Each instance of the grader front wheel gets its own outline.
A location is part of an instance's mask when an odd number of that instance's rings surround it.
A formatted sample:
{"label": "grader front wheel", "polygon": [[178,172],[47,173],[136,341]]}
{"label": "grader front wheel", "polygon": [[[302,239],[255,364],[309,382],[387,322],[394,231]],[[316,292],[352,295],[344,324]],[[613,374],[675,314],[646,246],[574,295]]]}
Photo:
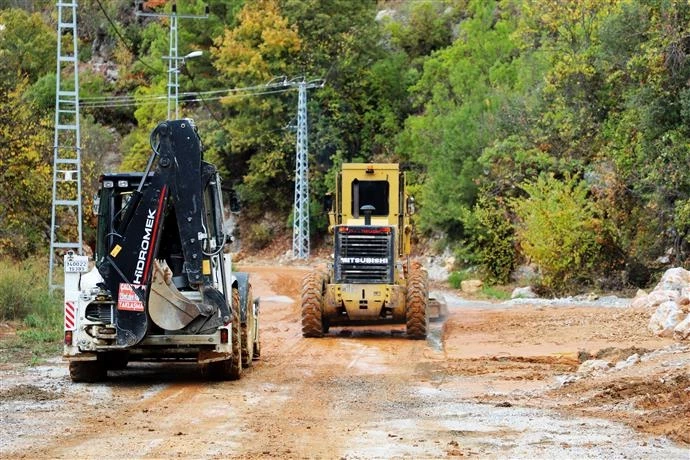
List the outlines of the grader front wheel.
{"label": "grader front wheel", "polygon": [[303,337],[323,337],[324,331],[324,323],[322,315],[323,309],[323,298],[325,283],[324,277],[321,273],[316,272],[308,274],[303,280],[301,302],[302,333]]}
{"label": "grader front wheel", "polygon": [[428,326],[427,305],[428,291],[426,274],[421,271],[413,271],[410,275],[407,288],[406,303],[406,332],[408,337],[412,339],[425,339],[426,337]]}

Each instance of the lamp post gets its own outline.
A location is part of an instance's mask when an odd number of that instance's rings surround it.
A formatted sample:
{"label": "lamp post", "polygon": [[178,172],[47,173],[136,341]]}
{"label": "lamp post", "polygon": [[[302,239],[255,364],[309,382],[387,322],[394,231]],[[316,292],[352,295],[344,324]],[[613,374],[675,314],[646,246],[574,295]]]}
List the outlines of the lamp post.
{"label": "lamp post", "polygon": [[172,108],[174,105],[175,119],[179,118],[178,108],[179,76],[179,69],[186,59],[201,56],[202,51],[194,51],[181,58],[178,57],[178,35],[177,24],[179,18],[194,19],[207,19],[209,16],[209,5],[205,6],[205,15],[182,14],[178,14],[175,0],[173,1],[170,13],[164,13],[148,12],[144,11],[144,2],[141,0],[135,0],[137,16],[159,18],[164,17],[169,18],[170,27],[169,38],[169,56],[162,57],[169,60],[168,71],[168,97],[167,120],[171,119]]}
{"label": "lamp post", "polygon": [[167,59],[169,61],[168,72],[168,83],[167,87],[168,93],[167,100],[168,104],[167,113],[167,119],[171,120],[171,113],[174,107],[175,120],[179,118],[178,102],[179,86],[179,78],[180,68],[185,64],[186,60],[202,56],[203,52],[199,50],[195,50],[182,57],[172,56],[163,56],[163,59]]}

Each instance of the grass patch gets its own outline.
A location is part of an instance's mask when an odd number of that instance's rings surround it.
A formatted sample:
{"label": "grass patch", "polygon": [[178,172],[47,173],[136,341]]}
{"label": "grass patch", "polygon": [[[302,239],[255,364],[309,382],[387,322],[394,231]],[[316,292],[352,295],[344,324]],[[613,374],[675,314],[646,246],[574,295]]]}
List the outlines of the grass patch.
{"label": "grass patch", "polygon": [[451,273],[448,277],[447,281],[449,286],[454,289],[460,289],[462,281],[469,279],[472,277],[470,272],[466,270],[461,271],[455,271]]}
{"label": "grass patch", "polygon": [[29,364],[38,364],[44,357],[59,354],[63,330],[62,291],[56,291],[52,296],[47,287],[47,263],[39,261],[18,262],[10,259],[0,260],[0,321],[16,326],[16,334],[0,340],[1,362],[21,362]]}
{"label": "grass patch", "polygon": [[487,297],[494,299],[501,300],[509,300],[511,297],[511,292],[508,291],[506,287],[500,286],[486,286],[486,285],[482,287],[482,294]]}

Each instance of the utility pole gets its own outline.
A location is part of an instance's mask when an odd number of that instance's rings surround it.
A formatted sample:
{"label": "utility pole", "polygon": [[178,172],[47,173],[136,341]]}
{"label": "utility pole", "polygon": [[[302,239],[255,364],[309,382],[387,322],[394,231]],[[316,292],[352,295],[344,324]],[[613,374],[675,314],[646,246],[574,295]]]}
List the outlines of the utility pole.
{"label": "utility pole", "polygon": [[137,6],[136,15],[144,17],[154,17],[158,18],[165,17],[169,18],[170,22],[169,35],[169,55],[162,58],[168,60],[167,108],[167,119],[170,120],[174,111],[174,120],[179,118],[178,102],[179,88],[179,68],[181,64],[186,59],[201,55],[201,52],[192,52],[182,58],[178,57],[178,19],[207,19],[209,15],[209,8],[207,4],[204,15],[178,14],[176,3],[172,3],[172,9],[171,13],[152,13],[144,12],[143,7],[143,2],[137,2]]}
{"label": "utility pole", "polygon": [[323,80],[315,80],[308,82],[303,78],[286,83],[298,87],[298,99],[296,145],[296,160],[293,229],[293,258],[308,259],[310,250],[309,225],[309,185],[308,162],[308,134],[307,111],[307,89],[321,87],[325,84]]}
{"label": "utility pole", "polygon": [[[77,32],[77,0],[58,0],[56,92],[53,158],[52,203],[50,238],[49,276],[48,283],[50,291],[61,286],[56,280],[54,272],[58,250],[75,250],[82,255],[81,151],[80,140],[79,92]],[[67,225],[68,220],[76,223],[76,236]],[[71,36],[71,44],[64,40]]]}

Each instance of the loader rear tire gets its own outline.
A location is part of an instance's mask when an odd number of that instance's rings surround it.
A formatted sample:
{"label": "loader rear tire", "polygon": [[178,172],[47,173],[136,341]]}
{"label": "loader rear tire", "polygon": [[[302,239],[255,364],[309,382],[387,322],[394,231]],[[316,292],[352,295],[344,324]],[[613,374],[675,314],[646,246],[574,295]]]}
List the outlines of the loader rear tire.
{"label": "loader rear tire", "polygon": [[314,338],[323,337],[324,332],[323,317],[323,298],[325,287],[325,278],[321,272],[312,272],[305,276],[302,283],[301,306],[302,333],[303,337],[310,337]]}
{"label": "loader rear tire", "polygon": [[414,270],[410,275],[407,287],[406,304],[406,333],[409,338],[421,340],[426,338],[428,327],[427,302],[428,296],[428,285],[426,273],[420,270]]}
{"label": "loader rear tire", "polygon": [[242,372],[242,349],[241,322],[239,306],[240,304],[240,296],[238,288],[232,288],[232,311],[231,334],[232,356],[225,360],[208,363],[202,368],[202,372],[209,378],[213,380],[236,380],[240,379]]}
{"label": "loader rear tire", "polygon": [[256,327],[256,324],[253,312],[253,294],[251,285],[248,286],[246,305],[246,321],[241,326],[242,359],[242,368],[248,368],[252,366],[252,362],[254,355],[254,342],[253,338],[254,334],[252,329]]}
{"label": "loader rear tire", "polygon": [[93,383],[105,380],[107,376],[107,371],[106,367],[102,361],[98,360],[94,361],[71,361],[69,364],[69,371],[72,382],[81,383],[81,382],[88,383]]}

